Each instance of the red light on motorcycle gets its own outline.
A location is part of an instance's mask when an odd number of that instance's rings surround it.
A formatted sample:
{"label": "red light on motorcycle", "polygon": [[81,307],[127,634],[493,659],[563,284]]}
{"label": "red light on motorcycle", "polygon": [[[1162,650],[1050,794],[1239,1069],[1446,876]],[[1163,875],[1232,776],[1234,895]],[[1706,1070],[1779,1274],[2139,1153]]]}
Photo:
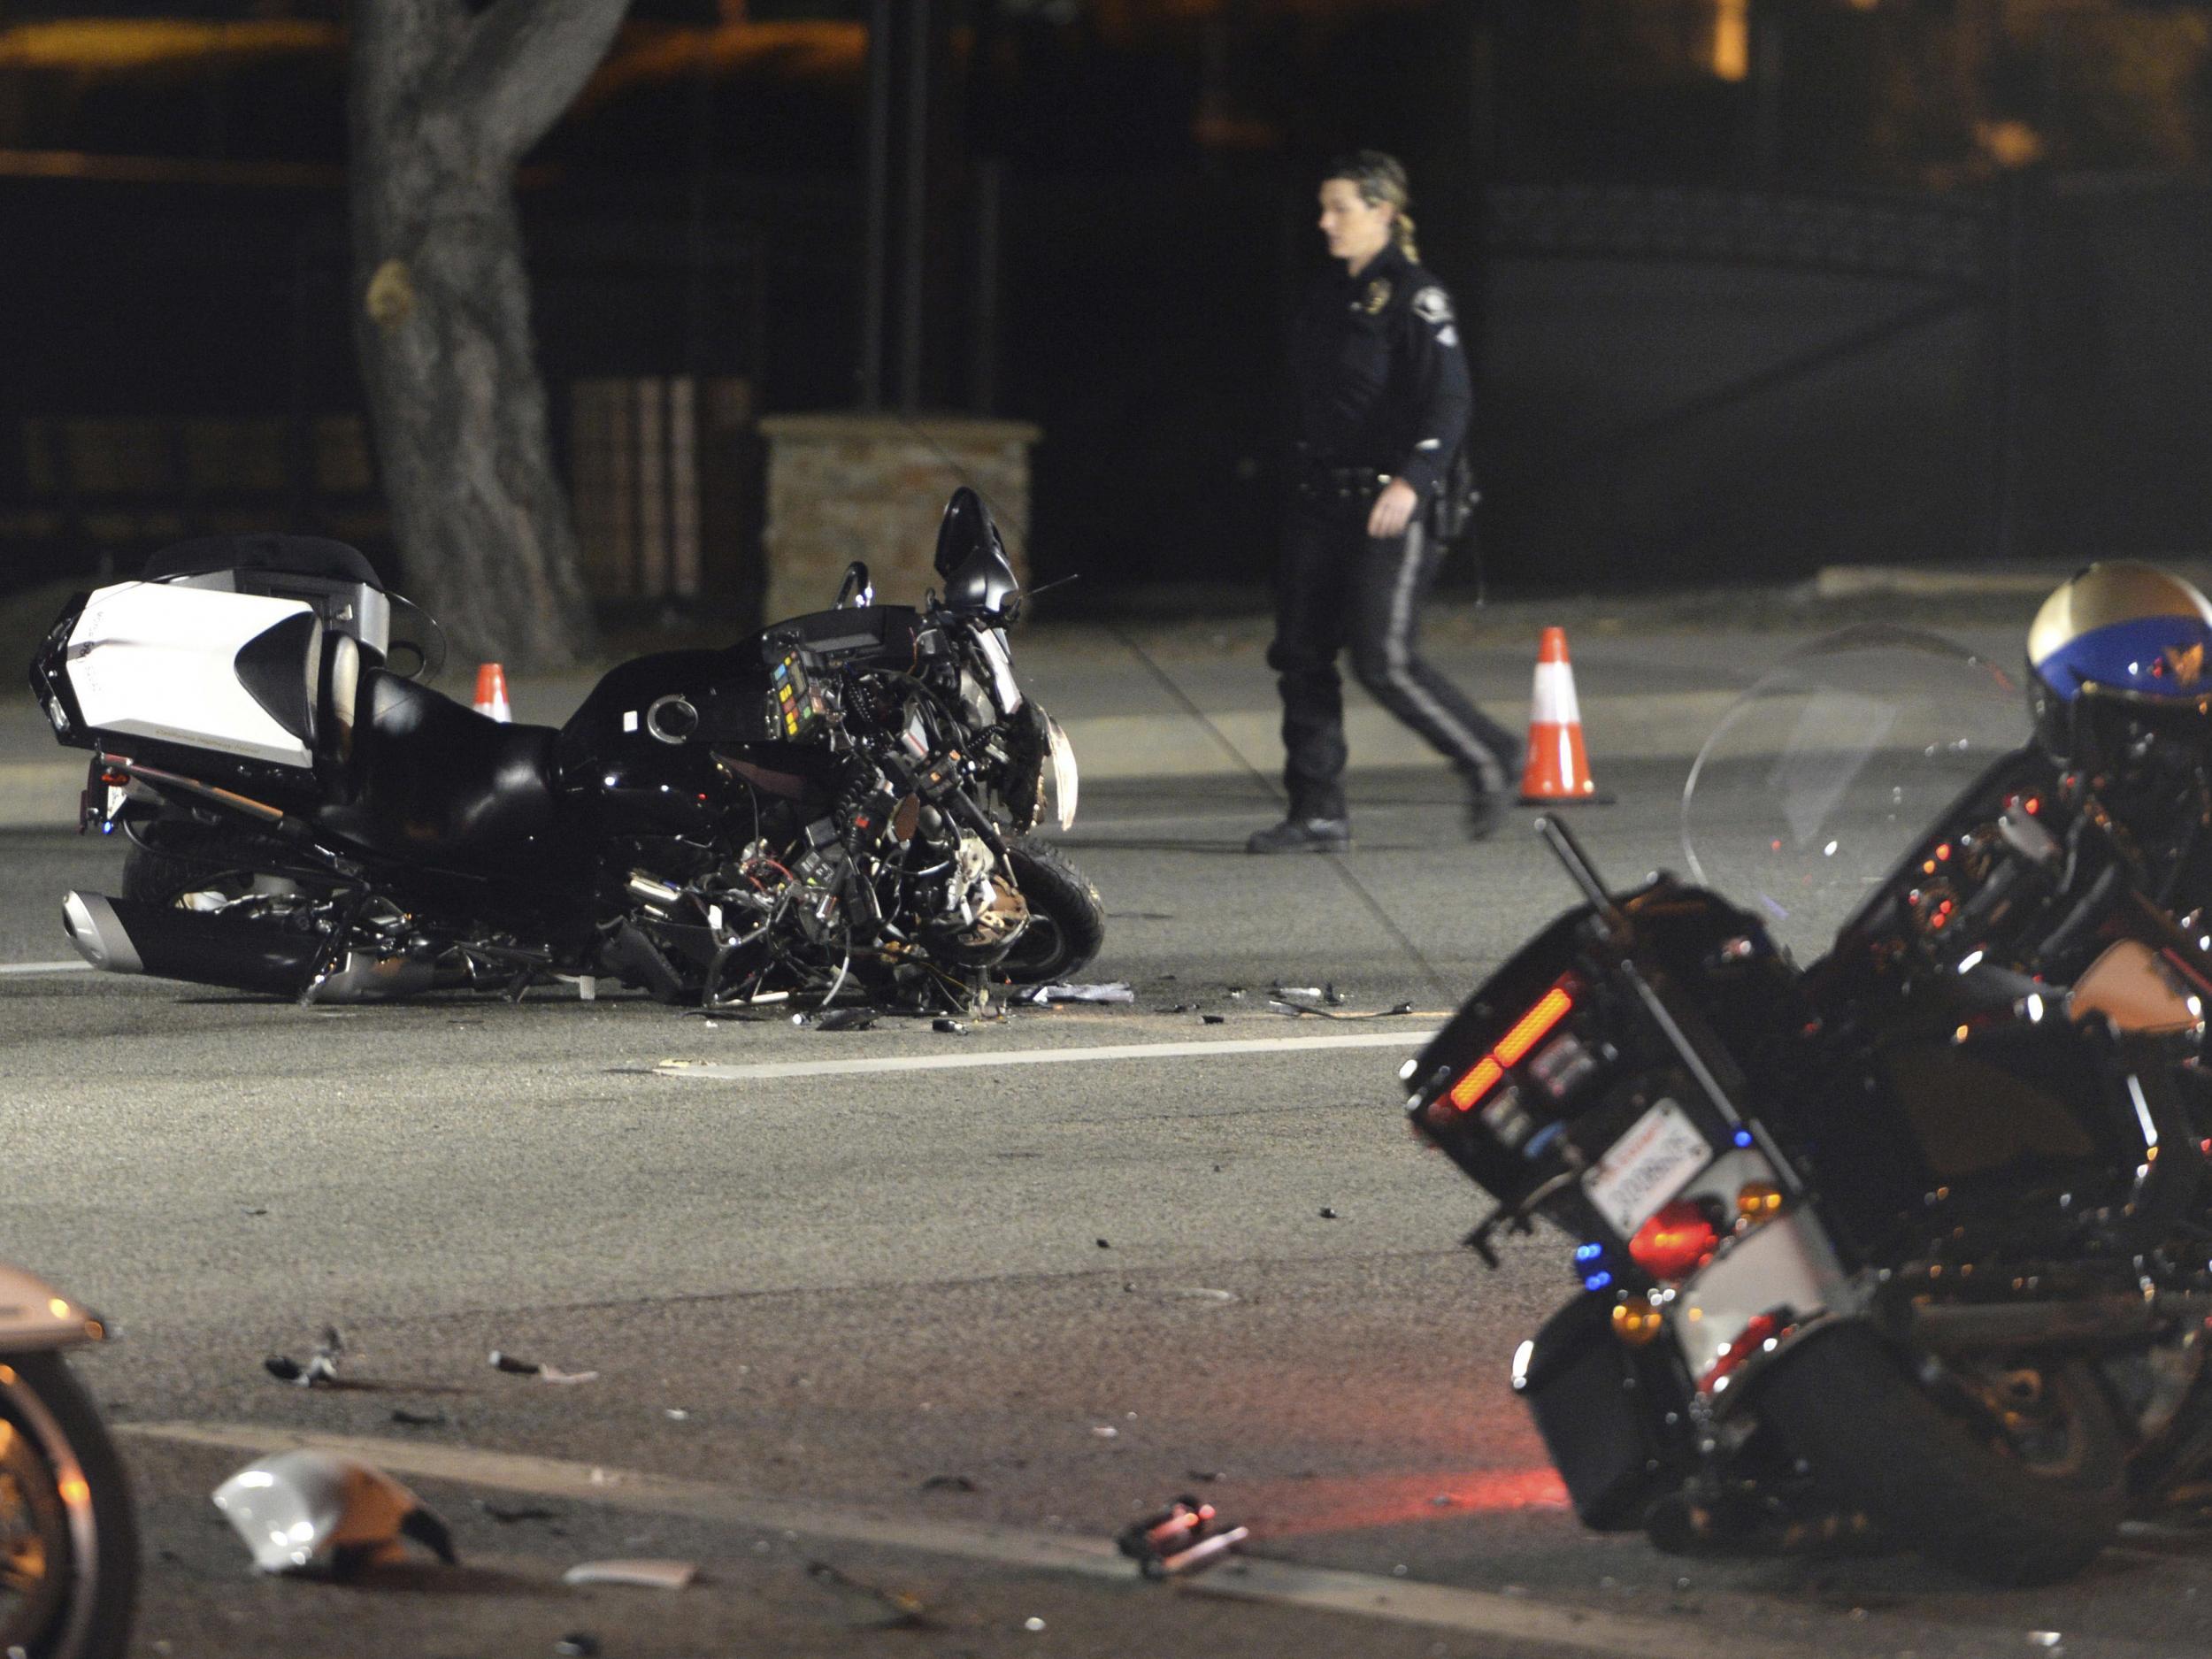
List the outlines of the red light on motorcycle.
{"label": "red light on motorcycle", "polygon": [[1449,1096],[1452,1104],[1463,1111],[1470,1110],[1502,1079],[1504,1072],[1494,1058],[1486,1056],[1452,1087]]}
{"label": "red light on motorcycle", "polygon": [[1640,1226],[1628,1245],[1631,1256],[1650,1276],[1662,1281],[1678,1281],[1686,1278],[1709,1259],[1719,1245],[1719,1234],[1701,1207],[1691,1201],[1676,1201],[1663,1206]]}
{"label": "red light on motorcycle", "polygon": [[1572,998],[1563,986],[1555,986],[1507,1032],[1489,1053],[1478,1062],[1450,1089],[1448,1098],[1460,1110],[1469,1110],[1503,1079],[1505,1068],[1517,1064],[1572,1009]]}
{"label": "red light on motorcycle", "polygon": [[1740,1334],[1721,1348],[1716,1360],[1697,1381],[1700,1394],[1712,1394],[1724,1388],[1729,1376],[1758,1353],[1765,1342],[1775,1338],[1781,1327],[1773,1315],[1763,1314],[1752,1317]]}
{"label": "red light on motorcycle", "polygon": [[1494,1052],[1500,1062],[1508,1066],[1517,1064],[1543,1036],[1547,1034],[1572,1007],[1571,999],[1564,990],[1555,986],[1497,1044]]}

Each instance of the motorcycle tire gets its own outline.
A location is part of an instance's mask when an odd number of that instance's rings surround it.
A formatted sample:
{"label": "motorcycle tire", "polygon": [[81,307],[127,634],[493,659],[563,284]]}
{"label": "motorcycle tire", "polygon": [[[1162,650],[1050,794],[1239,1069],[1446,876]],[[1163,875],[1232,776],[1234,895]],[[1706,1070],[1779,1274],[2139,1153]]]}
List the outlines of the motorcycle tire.
{"label": "motorcycle tire", "polygon": [[197,828],[183,831],[170,828],[150,845],[134,839],[126,851],[122,876],[122,897],[165,906],[180,902],[186,895],[207,888],[224,890],[250,884],[255,876],[288,868],[296,860],[283,844],[250,832]]}
{"label": "motorcycle tire", "polygon": [[[9,1356],[0,1365],[0,1420],[14,1431],[0,1451],[0,1543],[17,1564],[0,1599],[0,1653],[23,1652],[30,1659],[120,1659],[127,1650],[134,1610],[140,1563],[137,1529],[127,1476],[92,1402],[59,1354],[33,1353]],[[38,1575],[26,1579],[19,1568],[29,1560],[41,1563]]]}
{"label": "motorcycle tire", "polygon": [[1035,837],[1019,837],[1009,842],[1008,852],[1012,872],[1031,911],[1030,923],[994,971],[1001,980],[1019,986],[1065,983],[1095,959],[1104,940],[1106,914],[1096,888],[1051,844]]}
{"label": "motorcycle tire", "polygon": [[1905,1360],[1865,1325],[1851,1321],[1815,1333],[1777,1360],[1761,1381],[1755,1404],[1761,1417],[1825,1485],[1860,1507],[1892,1540],[1977,1580],[2008,1588],[2058,1583],[2081,1571],[2111,1540],[2125,1512],[2124,1444],[2112,1407],[2093,1369],[2080,1359],[2051,1364],[2040,1375],[2062,1414],[2062,1455],[2034,1461],[1986,1413],[1950,1410],[1908,1373]]}

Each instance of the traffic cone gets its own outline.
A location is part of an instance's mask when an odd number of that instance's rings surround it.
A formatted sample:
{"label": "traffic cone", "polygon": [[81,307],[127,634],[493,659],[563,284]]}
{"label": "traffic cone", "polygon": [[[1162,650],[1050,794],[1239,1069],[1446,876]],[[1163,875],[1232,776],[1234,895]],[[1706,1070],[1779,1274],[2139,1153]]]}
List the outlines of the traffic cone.
{"label": "traffic cone", "polygon": [[511,715],[503,666],[496,662],[482,663],[478,671],[473,706],[476,711],[499,722],[511,722]]}
{"label": "traffic cone", "polygon": [[1542,630],[1532,693],[1531,719],[1520,796],[1525,804],[1600,803],[1610,799],[1599,794],[1590,772],[1564,629],[1555,626]]}

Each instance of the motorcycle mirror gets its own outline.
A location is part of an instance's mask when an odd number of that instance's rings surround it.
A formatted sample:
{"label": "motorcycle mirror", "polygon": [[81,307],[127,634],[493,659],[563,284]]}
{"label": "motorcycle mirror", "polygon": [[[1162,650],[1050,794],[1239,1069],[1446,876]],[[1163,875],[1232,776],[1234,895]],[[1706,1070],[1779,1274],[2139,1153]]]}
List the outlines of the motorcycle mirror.
{"label": "motorcycle mirror", "polygon": [[457,1563],[446,1525],[406,1486],[360,1460],[318,1449],[297,1449],[260,1459],[230,1477],[213,1493],[212,1501],[240,1534],[262,1572],[286,1573],[326,1570],[338,1577],[396,1552],[402,1537],[414,1539],[449,1566]]}
{"label": "motorcycle mirror", "polygon": [[864,561],[855,560],[848,565],[839,591],[835,609],[866,608],[874,603],[874,591],[869,568]]}

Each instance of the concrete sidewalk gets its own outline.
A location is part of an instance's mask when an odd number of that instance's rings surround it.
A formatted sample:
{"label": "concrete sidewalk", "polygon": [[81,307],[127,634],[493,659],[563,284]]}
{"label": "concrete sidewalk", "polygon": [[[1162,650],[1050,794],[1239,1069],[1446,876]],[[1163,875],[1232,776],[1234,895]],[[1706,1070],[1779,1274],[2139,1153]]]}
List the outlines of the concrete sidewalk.
{"label": "concrete sidewalk", "polygon": [[[1537,634],[1549,624],[1568,626],[1592,763],[1601,782],[1609,757],[1689,759],[1740,692],[1789,652],[1839,626],[1879,619],[1935,627],[2004,663],[2017,658],[2036,596],[2016,585],[1994,593],[1973,587],[1908,596],[1862,581],[1824,596],[1809,588],[1433,605],[1425,620],[1423,650],[1509,730],[1525,731]],[[1097,780],[1280,773],[1279,705],[1264,656],[1271,622],[1249,615],[1174,621],[1033,623],[1017,631],[1014,651],[1022,682],[1067,728],[1085,776]],[[0,701],[0,829],[73,826],[88,757],[58,743],[27,691]],[[1347,731],[1356,769],[1442,764],[1422,742],[1347,680]],[[516,719],[557,726],[595,683],[595,672],[510,678]],[[473,668],[449,665],[439,688],[466,698]]]}

